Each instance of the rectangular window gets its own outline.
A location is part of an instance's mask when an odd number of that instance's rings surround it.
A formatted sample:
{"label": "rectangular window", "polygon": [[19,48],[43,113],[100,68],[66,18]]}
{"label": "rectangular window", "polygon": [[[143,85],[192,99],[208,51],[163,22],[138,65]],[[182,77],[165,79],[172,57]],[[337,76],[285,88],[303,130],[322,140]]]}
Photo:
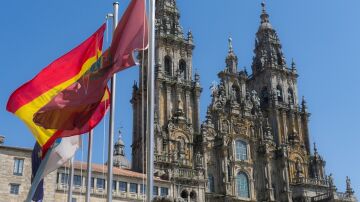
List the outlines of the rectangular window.
{"label": "rectangular window", "polygon": [[15,158],[14,161],[14,165],[13,174],[16,175],[22,175],[23,173],[23,171],[24,159]]}
{"label": "rectangular window", "polygon": [[105,189],[105,179],[103,179],[97,178],[97,184],[96,182],[97,189]]}
{"label": "rectangular window", "polygon": [[77,202],[77,199],[76,198],[72,198],[71,201],[72,202]]}
{"label": "rectangular window", "polygon": [[146,185],[140,184],[140,192],[141,194],[145,194],[146,189]]}
{"label": "rectangular window", "polygon": [[239,160],[246,160],[248,159],[247,154],[247,143],[240,140],[238,140],[234,143],[236,143],[236,159]]}
{"label": "rectangular window", "polygon": [[77,186],[82,186],[82,177],[78,175],[74,175],[74,185]]}
{"label": "rectangular window", "polygon": [[130,192],[133,193],[138,193],[138,192],[137,188],[139,186],[135,183],[130,183]]}
{"label": "rectangular window", "polygon": [[94,182],[95,180],[92,176],[91,181],[91,188],[94,188]]}
{"label": "rectangular window", "polygon": [[153,194],[154,196],[158,196],[159,195],[159,191],[157,186],[154,186],[153,189]]}
{"label": "rectangular window", "polygon": [[119,190],[122,192],[127,192],[127,182],[120,181],[119,184]]}
{"label": "rectangular window", "polygon": [[20,185],[18,184],[10,184],[10,194],[18,195],[19,193],[19,189]]}
{"label": "rectangular window", "polygon": [[68,174],[62,173],[61,176],[61,183],[64,184],[68,184],[69,175]]}
{"label": "rectangular window", "polygon": [[168,188],[162,187],[161,188],[161,196],[168,196]]}
{"label": "rectangular window", "polygon": [[117,191],[116,190],[117,181],[113,180],[112,189],[113,191]]}

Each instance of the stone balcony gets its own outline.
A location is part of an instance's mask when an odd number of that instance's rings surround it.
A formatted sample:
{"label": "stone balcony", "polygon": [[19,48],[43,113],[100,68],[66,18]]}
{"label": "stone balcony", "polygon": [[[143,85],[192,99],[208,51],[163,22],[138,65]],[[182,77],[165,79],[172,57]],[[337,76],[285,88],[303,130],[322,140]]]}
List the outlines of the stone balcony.
{"label": "stone balcony", "polygon": [[328,180],[323,179],[319,179],[303,178],[295,178],[291,180],[291,184],[299,185],[300,184],[307,185],[311,185],[318,186],[327,187],[329,186],[328,181]]}

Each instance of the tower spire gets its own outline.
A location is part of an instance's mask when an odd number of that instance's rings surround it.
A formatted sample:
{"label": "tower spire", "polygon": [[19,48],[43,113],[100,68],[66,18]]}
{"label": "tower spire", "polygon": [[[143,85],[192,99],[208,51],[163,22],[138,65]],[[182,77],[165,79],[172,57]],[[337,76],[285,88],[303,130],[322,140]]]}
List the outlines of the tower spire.
{"label": "tower spire", "polygon": [[255,48],[254,51],[255,55],[252,67],[254,75],[256,74],[265,68],[280,69],[287,69],[286,62],[283,54],[281,49],[282,47],[278,36],[276,32],[273,28],[271,24],[270,25],[269,15],[266,10],[265,2],[261,2],[262,10],[260,17],[261,21],[258,31],[256,34]]}
{"label": "tower spire", "polygon": [[234,52],[233,48],[232,39],[230,36],[228,39],[228,54],[225,61],[226,61],[226,71],[227,71],[231,73],[237,73],[238,58],[237,57]]}

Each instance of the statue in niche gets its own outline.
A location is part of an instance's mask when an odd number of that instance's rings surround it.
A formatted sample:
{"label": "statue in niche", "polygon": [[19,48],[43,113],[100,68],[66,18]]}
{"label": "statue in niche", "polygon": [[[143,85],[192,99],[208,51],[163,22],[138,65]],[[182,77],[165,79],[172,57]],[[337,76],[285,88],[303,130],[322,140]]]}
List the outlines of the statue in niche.
{"label": "statue in niche", "polygon": [[225,119],[222,123],[222,127],[221,125],[222,129],[223,134],[224,133],[228,133],[229,131],[229,126],[227,121]]}
{"label": "statue in niche", "polygon": [[305,176],[303,174],[303,169],[301,164],[299,160],[297,160],[295,164],[296,173],[296,177],[300,178]]}
{"label": "statue in niche", "polygon": [[231,98],[232,102],[237,103],[238,95],[236,87],[232,87],[231,96]]}
{"label": "statue in niche", "polygon": [[258,109],[260,106],[260,100],[259,96],[258,96],[256,91],[254,89],[251,93],[251,100],[253,103],[256,109]]}
{"label": "statue in niche", "polygon": [[253,103],[251,101],[251,96],[249,92],[246,92],[245,103],[245,107],[247,110],[251,110],[253,106]]}

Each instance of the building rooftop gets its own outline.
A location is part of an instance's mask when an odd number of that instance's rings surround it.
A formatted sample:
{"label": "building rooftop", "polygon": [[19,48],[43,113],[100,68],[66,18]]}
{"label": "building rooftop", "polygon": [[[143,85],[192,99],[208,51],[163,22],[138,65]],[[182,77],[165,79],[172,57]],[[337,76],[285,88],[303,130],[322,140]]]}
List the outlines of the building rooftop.
{"label": "building rooftop", "polygon": [[[114,175],[118,175],[130,177],[135,178],[146,179],[146,175],[145,174],[129,170],[130,169],[126,169],[115,167],[113,167],[113,173]],[[98,164],[92,163],[92,172],[105,173],[107,173],[107,165],[103,164]],[[86,170],[87,166],[87,163],[78,161],[75,161],[74,164],[74,169],[77,170],[83,169],[81,170]],[[154,177],[154,181],[155,180],[159,182],[168,182],[168,181],[160,179],[159,177]],[[62,167],[69,168],[69,165],[65,165]]]}

